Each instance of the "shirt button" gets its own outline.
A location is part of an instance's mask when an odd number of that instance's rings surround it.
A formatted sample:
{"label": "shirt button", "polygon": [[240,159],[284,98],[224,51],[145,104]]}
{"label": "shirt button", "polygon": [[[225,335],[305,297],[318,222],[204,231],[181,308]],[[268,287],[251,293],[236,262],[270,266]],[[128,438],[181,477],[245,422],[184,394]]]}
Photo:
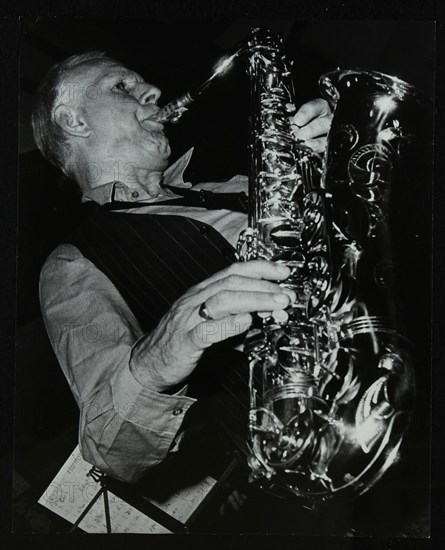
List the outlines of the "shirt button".
{"label": "shirt button", "polygon": [[209,228],[207,226],[203,225],[200,227],[200,231],[202,235],[206,235],[209,231]]}
{"label": "shirt button", "polygon": [[183,413],[183,409],[181,408],[177,408],[173,410],[173,414],[174,416],[178,416],[182,414]]}
{"label": "shirt button", "polygon": [[137,191],[133,191],[131,194],[132,197],[134,198],[138,198],[139,196],[139,192]]}

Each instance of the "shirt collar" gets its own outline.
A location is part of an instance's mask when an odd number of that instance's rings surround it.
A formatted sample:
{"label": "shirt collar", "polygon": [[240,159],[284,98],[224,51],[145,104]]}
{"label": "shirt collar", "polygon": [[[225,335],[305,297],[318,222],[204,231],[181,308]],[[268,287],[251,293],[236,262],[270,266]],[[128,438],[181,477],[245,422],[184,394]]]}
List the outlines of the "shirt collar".
{"label": "shirt collar", "polygon": [[[114,201],[129,202],[156,202],[163,201],[170,196],[163,195],[153,198],[148,193],[143,187],[133,183],[131,187],[120,181],[112,181],[89,190],[83,194],[82,202],[93,201],[101,205]],[[184,182],[184,173],[190,161],[194,148],[190,148],[187,152],[166,169],[163,176],[163,184],[169,186],[180,188],[190,188],[192,183]],[[175,195],[169,195],[173,198]]]}

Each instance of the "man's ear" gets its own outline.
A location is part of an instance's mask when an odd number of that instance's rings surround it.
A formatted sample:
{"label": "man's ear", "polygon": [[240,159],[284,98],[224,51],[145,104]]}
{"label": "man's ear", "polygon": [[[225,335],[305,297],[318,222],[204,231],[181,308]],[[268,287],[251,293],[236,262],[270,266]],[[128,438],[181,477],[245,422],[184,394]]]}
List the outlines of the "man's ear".
{"label": "man's ear", "polygon": [[71,107],[61,104],[55,109],[54,116],[55,120],[59,126],[69,134],[73,136],[84,137],[89,137],[91,131],[87,123],[80,115],[77,110]]}

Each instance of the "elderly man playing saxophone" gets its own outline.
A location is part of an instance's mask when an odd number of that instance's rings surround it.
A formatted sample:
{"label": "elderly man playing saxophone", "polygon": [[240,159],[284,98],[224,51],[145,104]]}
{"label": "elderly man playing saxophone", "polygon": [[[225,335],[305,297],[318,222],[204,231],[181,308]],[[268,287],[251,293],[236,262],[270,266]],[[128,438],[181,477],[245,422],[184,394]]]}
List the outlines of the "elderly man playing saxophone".
{"label": "elderly man playing saxophone", "polygon": [[[192,186],[183,179],[191,151],[169,166],[170,148],[163,123],[156,121],[160,90],[129,69],[98,51],[74,56],[51,68],[40,87],[32,119],[34,138],[42,154],[79,185],[86,214],[74,232],[50,254],[42,270],[40,285],[41,307],[49,338],[80,409],[80,449],[86,460],[117,479],[132,483],[178,448],[187,432],[187,416],[207,390],[194,392],[195,379],[211,381],[211,397],[217,389],[222,368],[212,359],[239,343],[238,337],[249,328],[254,313],[284,309],[295,299],[294,292],[279,285],[289,275],[288,268],[266,261],[234,262],[234,246],[248,219],[245,210],[246,177],[236,176],[224,183],[205,182]],[[291,119],[296,137],[320,152],[332,117],[327,103],[320,99],[304,104]],[[226,361],[227,371],[236,370],[231,359]]]}

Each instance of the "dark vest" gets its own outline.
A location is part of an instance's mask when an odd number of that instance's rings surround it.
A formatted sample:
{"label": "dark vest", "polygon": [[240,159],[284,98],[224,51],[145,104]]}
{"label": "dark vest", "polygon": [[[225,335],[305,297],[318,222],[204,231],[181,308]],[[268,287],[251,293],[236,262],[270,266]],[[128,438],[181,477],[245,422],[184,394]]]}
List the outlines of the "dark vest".
{"label": "dark vest", "polygon": [[122,296],[138,320],[144,332],[152,330],[174,302],[188,289],[213,274],[235,262],[234,249],[218,232],[208,225],[182,216],[139,214],[130,214],[104,211],[97,207],[66,240],[77,247],[83,255],[107,276]]}

